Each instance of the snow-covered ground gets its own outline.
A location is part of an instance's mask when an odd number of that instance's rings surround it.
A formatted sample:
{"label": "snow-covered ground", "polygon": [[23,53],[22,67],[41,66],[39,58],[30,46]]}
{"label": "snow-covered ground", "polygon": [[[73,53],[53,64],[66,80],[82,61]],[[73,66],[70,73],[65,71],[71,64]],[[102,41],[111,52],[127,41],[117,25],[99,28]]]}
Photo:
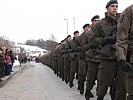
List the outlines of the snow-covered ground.
{"label": "snow-covered ground", "polygon": [[19,65],[19,61],[17,60],[16,59],[13,65],[14,66]]}

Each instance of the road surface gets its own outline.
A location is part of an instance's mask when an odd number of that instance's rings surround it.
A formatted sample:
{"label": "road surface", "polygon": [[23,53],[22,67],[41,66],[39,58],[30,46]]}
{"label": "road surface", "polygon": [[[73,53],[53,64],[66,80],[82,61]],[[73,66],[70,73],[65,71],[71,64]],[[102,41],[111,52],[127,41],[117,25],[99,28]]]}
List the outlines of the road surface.
{"label": "road surface", "polygon": [[[66,82],[61,81],[61,79],[55,75],[51,69],[44,65],[43,65],[40,63],[31,62],[31,64],[27,66],[27,68],[21,73],[17,74],[11,79],[7,85],[2,88],[0,88],[0,100],[85,100],[84,95],[80,95],[78,90],[77,89],[77,81],[74,81],[75,86],[73,88],[69,88],[69,86],[64,83]],[[110,98],[108,94],[105,99],[106,100],[110,100]],[[94,87],[93,93],[95,94],[95,89]],[[96,96],[95,98],[89,100],[96,100]]]}

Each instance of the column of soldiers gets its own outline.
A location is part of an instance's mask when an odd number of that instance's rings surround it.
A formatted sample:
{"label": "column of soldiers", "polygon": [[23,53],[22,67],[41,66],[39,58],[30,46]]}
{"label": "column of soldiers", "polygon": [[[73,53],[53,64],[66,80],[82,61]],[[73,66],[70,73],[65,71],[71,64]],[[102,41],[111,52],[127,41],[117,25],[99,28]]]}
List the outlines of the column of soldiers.
{"label": "column of soldiers", "polygon": [[[42,63],[46,64],[47,65],[52,69],[53,69],[54,73],[62,79],[67,84],[72,88],[74,86],[73,82],[75,78],[76,79],[78,84],[77,90],[78,89],[81,95],[84,94],[84,88],[85,90],[85,100],[89,100],[94,97],[94,96],[91,91],[93,89],[94,85],[98,85],[97,86],[96,90],[97,100],[104,100],[104,98],[107,93],[108,88],[110,88],[110,94],[111,100],[133,100],[133,63],[132,49],[133,37],[133,27],[132,23],[133,19],[133,4],[129,7],[121,14],[117,12],[118,8],[118,2],[115,0],[111,0],[107,3],[106,7],[107,13],[106,11],[105,16],[104,18],[100,20],[100,16],[96,15],[91,19],[92,23],[91,25],[86,23],[83,27],[83,32],[80,36],[78,31],[76,31],[72,34],[74,35],[73,40],[70,35],[69,35],[57,45],[53,49],[53,50],[43,57]],[[86,90],[84,86],[86,82]]]}

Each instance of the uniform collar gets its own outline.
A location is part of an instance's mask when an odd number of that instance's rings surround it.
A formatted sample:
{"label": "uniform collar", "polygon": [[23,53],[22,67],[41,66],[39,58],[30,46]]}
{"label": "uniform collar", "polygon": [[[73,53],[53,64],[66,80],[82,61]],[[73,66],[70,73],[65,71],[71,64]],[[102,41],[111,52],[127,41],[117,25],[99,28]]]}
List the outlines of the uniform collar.
{"label": "uniform collar", "polygon": [[116,16],[109,16],[107,12],[106,11],[105,16],[106,20],[110,23],[115,24],[117,24],[117,21],[120,16],[119,12],[118,14],[117,12]]}

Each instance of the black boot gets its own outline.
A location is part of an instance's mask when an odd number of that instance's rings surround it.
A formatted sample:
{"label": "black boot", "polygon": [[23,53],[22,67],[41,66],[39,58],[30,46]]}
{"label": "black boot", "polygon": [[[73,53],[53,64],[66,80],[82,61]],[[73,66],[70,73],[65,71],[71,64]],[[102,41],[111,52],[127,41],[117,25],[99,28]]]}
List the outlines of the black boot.
{"label": "black boot", "polygon": [[111,86],[110,88],[110,92],[111,100],[115,100],[115,95],[116,87],[115,86]]}
{"label": "black boot", "polygon": [[85,98],[86,100],[90,100],[90,95],[87,94],[87,91],[85,94]]}
{"label": "black boot", "polygon": [[82,95],[84,92],[84,83],[83,81],[80,85],[80,94]]}
{"label": "black boot", "polygon": [[76,80],[78,80],[78,74],[76,74]]}
{"label": "black boot", "polygon": [[62,76],[62,81],[64,81],[64,76]]}
{"label": "black boot", "polygon": [[68,83],[68,79],[66,77],[65,82],[67,85]]}
{"label": "black boot", "polygon": [[103,100],[103,97],[97,97],[97,100]]}
{"label": "black boot", "polygon": [[70,88],[72,88],[74,86],[73,81],[72,79],[69,84]]}
{"label": "black boot", "polygon": [[80,82],[78,82],[78,86],[77,90],[80,90]]}
{"label": "black boot", "polygon": [[92,91],[86,90],[85,95],[86,100],[90,100],[89,99],[94,97],[94,95],[90,92]]}

